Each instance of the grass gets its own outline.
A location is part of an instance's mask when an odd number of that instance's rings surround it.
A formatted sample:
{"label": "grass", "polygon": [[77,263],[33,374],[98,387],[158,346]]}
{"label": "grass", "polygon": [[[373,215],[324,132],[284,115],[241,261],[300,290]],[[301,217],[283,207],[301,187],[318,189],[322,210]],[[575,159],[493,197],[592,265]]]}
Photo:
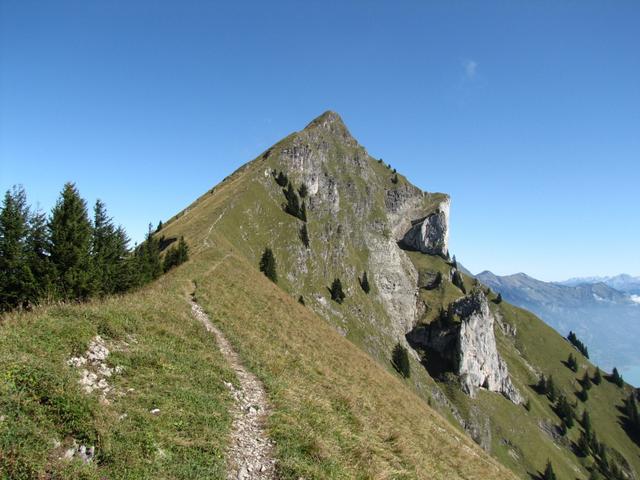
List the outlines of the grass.
{"label": "grass", "polygon": [[[0,331],[0,478],[22,479],[41,478],[81,478],[92,479],[115,478],[225,478],[224,453],[230,422],[228,411],[231,400],[222,382],[234,378],[223,362],[210,335],[192,320],[183,283],[172,273],[147,288],[129,295],[77,305],[50,306],[28,313],[10,315],[3,318]],[[124,365],[124,372],[109,379],[109,383],[120,393],[108,397],[109,403],[103,403],[96,394],[85,394],[78,385],[79,371],[66,364],[67,359],[84,352],[92,338],[99,334],[113,350],[108,359],[111,365]],[[85,466],[79,461],[60,460],[64,450],[70,447],[74,438],[78,443],[96,447],[97,460]],[[160,414],[156,416],[149,413],[152,408],[160,408]]]}
{"label": "grass", "polygon": [[480,449],[418,398],[398,376],[390,373],[340,335],[324,321],[266,278],[256,274],[256,269],[236,252],[221,246],[219,251],[201,257],[200,262],[217,267],[197,275],[197,297],[211,317],[225,332],[246,363],[265,383],[273,408],[268,430],[276,443],[281,477],[285,479],[400,478],[511,478],[511,474],[484,455]]}

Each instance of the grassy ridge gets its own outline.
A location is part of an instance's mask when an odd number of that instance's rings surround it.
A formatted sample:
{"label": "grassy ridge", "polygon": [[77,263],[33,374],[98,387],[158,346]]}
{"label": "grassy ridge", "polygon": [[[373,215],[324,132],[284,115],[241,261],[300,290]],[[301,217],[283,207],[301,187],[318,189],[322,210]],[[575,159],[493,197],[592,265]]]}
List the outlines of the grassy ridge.
{"label": "grassy ridge", "polygon": [[220,239],[210,253],[200,258],[202,273],[197,275],[197,297],[214,321],[220,325],[250,367],[264,380],[274,409],[268,429],[276,442],[281,474],[284,479],[399,478],[451,479],[458,478],[511,478],[511,474],[488,457],[472,442],[426,405],[396,376],[389,373],[318,317],[264,277],[256,273],[256,269]]}

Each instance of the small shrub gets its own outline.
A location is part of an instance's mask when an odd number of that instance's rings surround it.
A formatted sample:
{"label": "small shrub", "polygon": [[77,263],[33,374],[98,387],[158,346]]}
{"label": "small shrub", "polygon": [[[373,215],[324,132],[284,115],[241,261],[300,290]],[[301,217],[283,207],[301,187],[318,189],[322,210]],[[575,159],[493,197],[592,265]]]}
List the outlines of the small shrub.
{"label": "small shrub", "polygon": [[341,282],[339,278],[335,278],[333,282],[330,289],[331,295],[332,300],[336,301],[338,304],[342,304],[345,298],[345,295],[343,291]]}
{"label": "small shrub", "polygon": [[266,276],[275,283],[277,283],[277,279],[276,262],[275,258],[271,249],[267,247],[264,251],[259,264],[260,270]]}
{"label": "small shrub", "polygon": [[365,271],[361,280],[360,283],[362,289],[367,295],[370,291],[370,286],[368,281],[367,272]]}
{"label": "small shrub", "polygon": [[399,343],[394,347],[392,354],[392,364],[397,371],[405,378],[410,378],[410,367],[407,349]]}

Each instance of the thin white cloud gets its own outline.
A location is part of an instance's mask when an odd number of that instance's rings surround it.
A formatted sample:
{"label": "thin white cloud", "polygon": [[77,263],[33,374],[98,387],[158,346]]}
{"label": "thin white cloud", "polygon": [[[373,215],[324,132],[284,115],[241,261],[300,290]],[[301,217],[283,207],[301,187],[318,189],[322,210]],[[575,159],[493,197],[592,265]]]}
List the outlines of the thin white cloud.
{"label": "thin white cloud", "polygon": [[472,79],[476,76],[478,68],[478,64],[475,60],[468,59],[463,62],[463,66],[465,75],[467,79]]}

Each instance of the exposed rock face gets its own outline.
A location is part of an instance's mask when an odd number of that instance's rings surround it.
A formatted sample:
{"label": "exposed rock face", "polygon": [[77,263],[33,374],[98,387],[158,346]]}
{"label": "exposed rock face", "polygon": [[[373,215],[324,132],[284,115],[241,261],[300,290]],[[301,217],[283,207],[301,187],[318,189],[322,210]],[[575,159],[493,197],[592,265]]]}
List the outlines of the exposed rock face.
{"label": "exposed rock face", "polygon": [[431,325],[415,329],[406,336],[411,344],[427,351],[427,361],[436,361],[442,369],[451,368],[459,377],[463,390],[473,397],[479,387],[501,393],[515,404],[523,403],[523,398],[511,381],[506,364],[497,351],[494,329],[495,319],[489,308],[487,299],[484,293],[478,290],[451,304],[449,311],[450,316],[459,317],[460,322],[451,322],[446,325]]}
{"label": "exposed rock face", "polygon": [[401,242],[405,247],[425,253],[429,254],[446,256],[448,252],[449,199],[441,203],[436,212],[430,214],[423,218],[411,222],[411,228],[404,236]]}

